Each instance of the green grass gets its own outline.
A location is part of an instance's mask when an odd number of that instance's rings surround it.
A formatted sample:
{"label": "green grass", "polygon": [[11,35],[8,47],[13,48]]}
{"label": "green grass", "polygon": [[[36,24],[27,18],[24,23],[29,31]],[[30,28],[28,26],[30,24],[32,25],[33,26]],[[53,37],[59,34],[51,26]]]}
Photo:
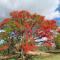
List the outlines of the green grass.
{"label": "green grass", "polygon": [[[42,57],[42,56],[32,56],[32,59],[31,60],[60,60],[60,54],[51,54],[51,56],[48,57]],[[12,58],[12,59],[7,59],[7,60],[17,60],[18,59]],[[29,60],[30,60],[30,59]]]}
{"label": "green grass", "polygon": [[60,54],[52,54],[51,56],[47,57],[40,57],[42,56],[33,57],[32,60],[60,60]]}

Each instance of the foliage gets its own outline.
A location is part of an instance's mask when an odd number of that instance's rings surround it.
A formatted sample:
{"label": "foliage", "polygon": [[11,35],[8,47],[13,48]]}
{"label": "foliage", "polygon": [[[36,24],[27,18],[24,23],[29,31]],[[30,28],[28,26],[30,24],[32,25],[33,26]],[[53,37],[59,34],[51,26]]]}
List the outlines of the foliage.
{"label": "foliage", "polygon": [[[37,14],[30,14],[30,12],[22,10],[23,11],[14,11],[10,13],[10,18],[7,18],[3,20],[0,24],[0,29],[2,29],[6,31],[6,36],[4,32],[4,34],[2,34],[2,37],[5,41],[5,37],[8,42],[9,46],[8,48],[10,52],[11,50],[12,49],[15,53],[14,45],[15,47],[15,44],[21,43],[21,46],[20,44],[19,49],[17,46],[17,50],[18,48],[20,51],[20,46],[24,53],[25,53],[29,51],[35,51],[33,50],[38,49],[38,46],[36,46],[35,39],[33,38],[38,37],[44,37],[44,36],[51,40],[50,37],[52,36],[51,31],[52,30],[56,30],[57,27],[56,22],[55,20],[46,20],[43,18],[45,17]],[[50,42],[49,42],[44,45],[48,44],[46,45],[51,48],[52,47]],[[6,50],[2,48],[6,48],[7,50],[7,47],[5,46],[1,48],[3,49],[0,51],[4,50],[2,51]]]}
{"label": "foliage", "polygon": [[58,34],[55,40],[57,48],[60,48],[60,34]]}

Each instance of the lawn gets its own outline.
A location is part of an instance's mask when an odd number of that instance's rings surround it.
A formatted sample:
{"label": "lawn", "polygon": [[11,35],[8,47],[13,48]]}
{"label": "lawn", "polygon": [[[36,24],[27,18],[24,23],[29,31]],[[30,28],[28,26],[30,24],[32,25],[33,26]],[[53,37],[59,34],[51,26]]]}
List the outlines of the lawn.
{"label": "lawn", "polygon": [[[51,54],[51,55],[47,57],[37,56],[31,56],[33,57],[27,60],[60,60],[60,54]],[[10,59],[6,59],[9,60],[20,60],[22,59],[17,59],[14,58]]]}
{"label": "lawn", "polygon": [[52,54],[51,56],[47,57],[43,57],[37,56],[32,58],[32,60],[60,60],[60,54]]}

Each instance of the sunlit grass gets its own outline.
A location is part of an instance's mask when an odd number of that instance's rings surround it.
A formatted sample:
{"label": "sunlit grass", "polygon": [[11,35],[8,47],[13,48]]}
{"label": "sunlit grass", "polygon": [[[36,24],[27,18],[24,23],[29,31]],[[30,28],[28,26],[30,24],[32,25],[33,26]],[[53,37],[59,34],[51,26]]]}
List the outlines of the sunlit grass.
{"label": "sunlit grass", "polygon": [[43,57],[39,56],[37,57],[33,57],[32,60],[60,60],[60,54],[52,54],[51,56],[47,57]]}

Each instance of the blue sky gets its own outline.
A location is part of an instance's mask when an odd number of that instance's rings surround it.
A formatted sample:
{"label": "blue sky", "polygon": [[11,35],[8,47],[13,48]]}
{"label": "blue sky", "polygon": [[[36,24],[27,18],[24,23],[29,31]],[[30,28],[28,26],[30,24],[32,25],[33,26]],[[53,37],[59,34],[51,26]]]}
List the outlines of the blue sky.
{"label": "blue sky", "polygon": [[55,11],[58,6],[59,2],[59,0],[0,0],[0,18],[4,18],[9,17],[9,12],[10,12],[14,10],[28,10],[32,13],[35,13],[45,16],[45,19],[52,19],[57,17],[60,17],[59,14],[60,16],[60,14],[57,9],[57,11]]}

